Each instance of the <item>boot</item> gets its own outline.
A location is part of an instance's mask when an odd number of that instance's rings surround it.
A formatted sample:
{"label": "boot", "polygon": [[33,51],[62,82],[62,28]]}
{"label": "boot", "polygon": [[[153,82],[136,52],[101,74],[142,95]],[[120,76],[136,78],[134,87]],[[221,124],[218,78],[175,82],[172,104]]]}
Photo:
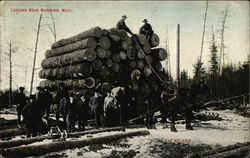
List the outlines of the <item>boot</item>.
{"label": "boot", "polygon": [[175,123],[171,122],[171,128],[170,128],[172,132],[177,132],[176,128],[175,127]]}
{"label": "boot", "polygon": [[191,124],[191,122],[187,121],[186,124],[186,129],[189,130],[194,130]]}

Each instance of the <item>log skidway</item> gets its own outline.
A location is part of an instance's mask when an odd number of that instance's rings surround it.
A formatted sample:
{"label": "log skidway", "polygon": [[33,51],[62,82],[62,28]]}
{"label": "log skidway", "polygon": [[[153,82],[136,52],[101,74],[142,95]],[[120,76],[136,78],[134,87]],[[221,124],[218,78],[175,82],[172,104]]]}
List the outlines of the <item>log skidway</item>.
{"label": "log skidway", "polygon": [[124,138],[128,137],[137,136],[141,136],[150,135],[149,131],[142,130],[144,131],[137,131],[129,132],[119,133],[112,135],[103,136],[94,138],[90,138],[81,140],[75,140],[58,142],[54,142],[46,144],[37,145],[33,145],[16,147],[9,148],[0,150],[0,154],[7,157],[20,157],[35,156],[39,156],[52,152],[62,151],[62,150],[78,148],[93,144],[101,144],[106,143]]}
{"label": "log skidway", "polygon": [[[44,136],[40,136],[31,138],[22,139],[18,140],[13,140],[0,142],[0,148],[7,148],[14,147],[22,145],[33,144],[31,143],[42,141],[48,139],[57,139],[61,137],[61,135],[42,135]],[[70,133],[69,136],[70,137],[85,135],[90,134],[94,134],[103,132],[118,131],[125,131],[125,128],[120,126],[119,127],[115,127],[100,129],[91,130],[78,132]]]}

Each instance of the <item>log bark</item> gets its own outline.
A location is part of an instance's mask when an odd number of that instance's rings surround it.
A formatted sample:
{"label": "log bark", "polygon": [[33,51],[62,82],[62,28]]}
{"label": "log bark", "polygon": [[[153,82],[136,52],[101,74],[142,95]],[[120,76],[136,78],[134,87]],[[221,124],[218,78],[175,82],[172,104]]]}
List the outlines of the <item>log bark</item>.
{"label": "log bark", "polygon": [[156,62],[154,65],[154,66],[157,71],[161,71],[162,70],[162,66],[161,62]]}
{"label": "log bark", "polygon": [[119,30],[116,28],[112,28],[108,30],[109,32],[110,37],[116,41],[122,40],[126,40],[128,37],[127,32],[123,30]]}
{"label": "log bark", "polygon": [[143,69],[145,65],[143,60],[138,60],[137,63],[137,67],[140,71],[141,70]]}
{"label": "log bark", "polygon": [[141,45],[145,45],[147,40],[146,41],[146,36],[143,34],[139,34],[137,35],[138,39],[138,40]]}
{"label": "log bark", "polygon": [[155,57],[156,57],[161,61],[165,60],[167,57],[167,51],[165,49],[161,48],[156,48],[158,49],[152,49],[152,50],[151,54]]}
{"label": "log bark", "polygon": [[130,38],[125,39],[127,40],[122,41],[122,48],[123,50],[127,50],[132,44],[132,39]]}
{"label": "log bark", "polygon": [[97,52],[97,56],[100,58],[105,58],[106,56],[106,51],[102,48],[98,47],[96,51]]}
{"label": "log bark", "polygon": [[113,64],[113,60],[111,59],[107,59],[106,62],[107,67],[111,68]]}
{"label": "log bark", "polygon": [[129,66],[131,70],[132,70],[136,69],[137,65],[136,61],[132,60],[129,62]]}
{"label": "log bark", "polygon": [[133,81],[139,80],[141,75],[141,71],[136,69],[135,71],[134,69],[131,73],[131,80],[135,80]]}
{"label": "log bark", "polygon": [[103,28],[102,33],[104,36],[108,36],[109,33],[108,30],[104,29]]}
{"label": "log bark", "polygon": [[43,59],[41,64],[42,68],[46,69],[47,68],[54,68],[59,67],[66,66],[74,64],[78,64],[82,62],[87,61],[91,62],[95,60],[96,58],[96,52],[93,50],[88,49],[84,49],[84,50],[77,51],[67,54],[66,54],[59,56]]}
{"label": "log bark", "polygon": [[101,60],[97,59],[93,62],[92,63],[92,68],[96,71],[102,70],[101,69],[103,65]]}
{"label": "log bark", "polygon": [[135,59],[136,53],[135,49],[133,47],[129,47],[126,53],[127,53],[127,57],[130,59]]}
{"label": "log bark", "polygon": [[113,71],[117,73],[118,72],[120,71],[120,67],[119,64],[115,63],[113,63],[112,68]]}
{"label": "log bark", "polygon": [[53,142],[45,144],[37,145],[22,146],[18,147],[8,148],[4,150],[1,150],[1,154],[4,156],[9,157],[20,157],[37,156],[41,156],[51,152],[55,152],[64,150],[78,148],[93,144],[100,144],[109,142],[117,140],[128,137],[135,136],[150,135],[149,131],[148,131],[142,130],[144,131],[136,131],[130,132],[118,133],[113,135],[103,136],[95,138],[89,138],[81,140],[74,140],[58,142]]}
{"label": "log bark", "polygon": [[122,60],[126,60],[127,56],[126,52],[122,51],[121,50],[119,54],[121,59]]}
{"label": "log bark", "polygon": [[99,40],[99,42],[100,48],[105,49],[105,50],[109,48],[110,46],[110,39],[108,37],[102,36]]}
{"label": "log bark", "polygon": [[45,57],[47,58],[61,55],[65,54],[79,50],[86,49],[86,48],[94,50],[96,48],[97,44],[96,40],[95,39],[91,37],[91,38],[84,39],[80,41],[73,43],[57,48],[51,50],[47,50],[45,53]]}
{"label": "log bark", "polygon": [[99,27],[94,27],[79,34],[71,37],[70,38],[62,39],[54,43],[53,43],[51,48],[53,49],[67,45],[81,40],[91,37],[96,37],[98,38],[102,36],[102,29]]}
{"label": "log bark", "polygon": [[2,130],[0,132],[0,138],[12,137],[13,136],[22,135],[26,134],[26,130],[23,128],[14,128],[10,129]]}
{"label": "log bark", "polygon": [[112,58],[115,63],[119,63],[121,61],[120,54],[116,53],[114,53]]}
{"label": "log bark", "polygon": [[152,34],[151,39],[150,37],[149,43],[151,47],[155,47],[159,46],[160,40],[158,35],[156,34]]}
{"label": "log bark", "polygon": [[143,53],[141,49],[137,50],[137,56],[139,59],[143,59],[144,57]]}
{"label": "log bark", "polygon": [[81,63],[83,64],[74,65],[58,68],[50,69],[46,69],[40,70],[39,75],[40,78],[45,79],[63,79],[80,78],[84,78],[89,77],[92,71],[92,67],[91,66],[89,63]]}
{"label": "log bark", "polygon": [[78,89],[89,88],[93,88],[95,86],[95,82],[94,78],[90,77],[89,77],[85,79],[80,79],[64,80],[44,80],[40,82],[40,85],[43,89],[46,85],[47,86],[53,89],[57,89],[57,88],[59,85],[59,83],[64,83],[66,88],[69,89]]}
{"label": "log bark", "polygon": [[148,63],[151,64],[153,61],[153,59],[151,55],[146,55],[146,57],[145,61],[146,59]]}
{"label": "log bark", "polygon": [[151,47],[147,41],[143,46],[143,49],[146,54],[150,54],[151,50]]}
{"label": "log bark", "polygon": [[106,54],[105,58],[107,59],[111,58],[112,54],[110,50],[106,50]]}
{"label": "log bark", "polygon": [[[30,144],[36,142],[42,141],[48,139],[57,139],[61,137],[61,135],[46,135],[37,137],[23,139],[17,140],[13,140],[0,142],[0,148],[6,148],[15,147],[17,146]],[[101,129],[97,129],[86,131],[77,132],[71,133],[68,134],[69,137],[79,136],[89,134],[94,134],[103,132],[118,131],[125,131],[125,128],[120,126],[116,127],[114,127]]]}
{"label": "log bark", "polygon": [[152,74],[152,70],[147,64],[144,68],[144,75],[147,77],[151,75]]}

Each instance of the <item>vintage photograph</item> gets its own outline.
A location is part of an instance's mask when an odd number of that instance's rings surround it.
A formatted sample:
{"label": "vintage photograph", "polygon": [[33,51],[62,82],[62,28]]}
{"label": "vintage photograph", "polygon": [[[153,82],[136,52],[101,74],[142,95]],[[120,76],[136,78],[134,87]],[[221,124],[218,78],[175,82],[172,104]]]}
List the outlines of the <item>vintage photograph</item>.
{"label": "vintage photograph", "polygon": [[204,1],[199,1],[0,1],[0,157],[40,157],[51,158],[55,157],[116,158],[247,158],[250,154],[250,139],[249,66],[250,62],[249,1]]}

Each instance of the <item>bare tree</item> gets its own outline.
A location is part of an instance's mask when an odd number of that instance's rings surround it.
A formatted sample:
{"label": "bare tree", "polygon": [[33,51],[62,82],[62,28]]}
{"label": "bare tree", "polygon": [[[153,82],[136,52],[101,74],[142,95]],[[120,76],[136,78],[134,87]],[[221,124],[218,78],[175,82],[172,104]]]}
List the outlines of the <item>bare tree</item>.
{"label": "bare tree", "polygon": [[31,81],[30,92],[30,96],[32,94],[33,84],[34,77],[35,65],[36,61],[37,47],[38,43],[39,35],[41,24],[42,15],[41,13],[39,20],[37,32],[36,40],[35,44],[35,48],[33,61],[32,74]]}
{"label": "bare tree", "polygon": [[203,30],[202,35],[201,50],[200,57],[198,61],[198,65],[197,70],[198,74],[196,75],[198,75],[197,78],[199,81],[200,76],[199,72],[200,74],[200,71],[201,67],[200,67],[202,64],[202,59],[203,49],[204,39],[206,27],[207,14],[208,10],[208,0],[206,3],[204,17]]}
{"label": "bare tree", "polygon": [[12,96],[13,98],[12,93],[13,77],[13,55],[16,51],[16,49],[13,45],[13,43],[11,40],[8,44],[8,51],[7,51],[3,53],[8,57],[9,69],[9,76],[8,74],[9,82],[9,105],[12,106]]}
{"label": "bare tree", "polygon": [[224,40],[225,29],[226,25],[225,27],[226,20],[228,16],[228,8],[226,8],[226,9],[223,16],[222,23],[222,29],[220,30],[221,34],[220,33],[221,37],[220,35],[221,41],[220,51],[219,60],[219,74],[221,74],[222,67],[224,66],[224,54],[225,56],[224,49],[225,49]]}

